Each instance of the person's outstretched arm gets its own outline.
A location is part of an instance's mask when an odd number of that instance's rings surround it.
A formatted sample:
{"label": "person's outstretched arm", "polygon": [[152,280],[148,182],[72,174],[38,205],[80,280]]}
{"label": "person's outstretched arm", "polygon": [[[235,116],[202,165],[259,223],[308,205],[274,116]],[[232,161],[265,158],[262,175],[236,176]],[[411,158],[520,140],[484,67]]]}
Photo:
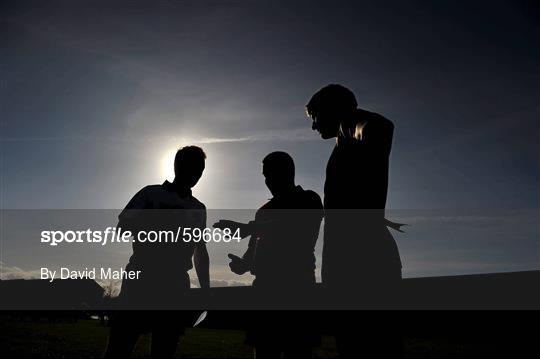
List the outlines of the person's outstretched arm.
{"label": "person's outstretched arm", "polygon": [[196,272],[198,277],[199,283],[201,288],[210,288],[209,263],[209,257],[208,252],[206,247],[206,243],[198,243],[195,247],[194,256],[194,264]]}

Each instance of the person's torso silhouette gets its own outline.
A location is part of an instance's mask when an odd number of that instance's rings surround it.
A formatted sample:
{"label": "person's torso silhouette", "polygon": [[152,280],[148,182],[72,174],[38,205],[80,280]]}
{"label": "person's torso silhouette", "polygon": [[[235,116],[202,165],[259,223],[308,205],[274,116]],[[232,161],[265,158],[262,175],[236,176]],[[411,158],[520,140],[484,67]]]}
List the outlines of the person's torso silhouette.
{"label": "person's torso silhouette", "polygon": [[319,131],[323,139],[337,138],[335,146],[327,165],[324,192],[324,203],[325,211],[322,280],[326,285],[338,288],[347,288],[358,291],[362,285],[388,283],[401,277],[401,263],[398,250],[394,240],[386,226],[387,222],[384,217],[387,194],[389,161],[394,126],[392,122],[380,115],[357,108],[356,100],[351,91],[340,85],[329,85],[315,94],[307,105],[307,112],[313,120],[313,129]]}
{"label": "person's torso silhouette", "polygon": [[325,217],[323,263],[322,271],[323,282],[338,286],[352,284],[344,279],[353,274],[359,280],[374,282],[383,280],[394,275],[399,275],[401,264],[397,247],[385,224],[384,213],[387,195],[389,158],[394,124],[382,116],[366,111],[358,110],[357,114],[366,121],[362,129],[362,137],[339,137],[327,165],[324,192]]}
{"label": "person's torso silhouette", "polygon": [[[158,304],[165,302],[167,298],[173,299],[191,286],[188,271],[193,268],[193,257],[196,245],[193,241],[186,242],[181,239],[172,244],[163,237],[161,242],[142,241],[135,240],[132,245],[133,251],[126,269],[128,271],[141,271],[141,276],[139,280],[123,280],[121,296],[126,299],[147,304],[154,303]],[[179,190],[170,181],[166,181],[162,184],[146,186],[134,196],[119,216],[119,227],[134,228],[136,232],[144,231],[146,236],[151,231],[157,232],[171,231],[175,234],[178,228],[199,228],[204,229],[206,225],[206,212],[204,204],[193,196],[190,189]],[[160,297],[165,292],[167,296]]]}
{"label": "person's torso silhouette", "polygon": [[290,286],[309,285],[315,283],[315,256],[314,252],[322,217],[322,202],[319,196],[313,191],[305,190],[300,186],[295,186],[289,190],[271,199],[257,211],[255,221],[276,223],[277,225],[271,226],[265,231],[252,236],[249,243],[250,250],[253,254],[253,267],[252,272],[256,277],[254,285],[263,286]]}

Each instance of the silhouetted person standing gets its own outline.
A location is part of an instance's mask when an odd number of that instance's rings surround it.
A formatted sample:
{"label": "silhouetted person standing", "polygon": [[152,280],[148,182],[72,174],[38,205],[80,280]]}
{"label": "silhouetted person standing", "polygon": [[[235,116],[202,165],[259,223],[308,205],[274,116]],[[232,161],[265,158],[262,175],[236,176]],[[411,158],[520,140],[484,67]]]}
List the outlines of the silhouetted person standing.
{"label": "silhouetted person standing", "polygon": [[[389,162],[394,126],[391,121],[378,114],[359,109],[354,94],[343,86],[332,83],[315,93],[306,106],[307,113],[313,121],[312,128],[320,133],[323,139],[336,138],[336,143],[327,165],[324,192],[325,215],[322,278],[324,286],[331,295],[352,300],[367,296],[391,292],[401,279],[401,262],[396,244],[386,225],[390,225],[399,230],[399,226],[384,219],[387,194]],[[396,349],[396,345],[388,345],[389,336],[374,327],[364,333],[356,333],[346,330],[337,336],[340,351],[343,356],[352,356],[355,348],[367,351],[373,355],[380,355],[381,350]],[[362,318],[353,321],[349,313],[343,316],[343,322],[360,323]]]}
{"label": "silhouetted person standing", "polygon": [[[179,304],[184,294],[190,287],[190,280],[188,272],[194,264],[201,288],[209,288],[209,256],[204,242],[183,241],[171,242],[145,242],[133,240],[133,252],[125,271],[141,271],[140,279],[134,280],[124,279],[119,299],[124,308],[149,308],[155,311],[119,312],[113,320],[106,357],[128,357],[142,332],[152,332],[152,357],[173,357],[179,338],[184,329],[182,321],[187,318],[179,312],[164,312],[156,309],[162,309]],[[119,216],[118,228],[129,230],[136,235],[142,231],[163,231],[172,230],[176,233],[177,227],[206,228],[206,207],[192,195],[191,189],[199,180],[204,170],[206,156],[201,148],[194,146],[186,146],[177,151],[174,162],[175,178],[173,182],[166,181],[160,185],[146,186],[133,197]]]}
{"label": "silhouetted person standing", "polygon": [[[222,220],[213,226],[220,228],[231,228],[233,231],[240,227],[242,237],[251,235],[248,249],[242,258],[230,254],[231,262],[230,267],[233,272],[240,275],[250,271],[255,277],[253,285],[268,301],[277,298],[288,298],[292,300],[300,295],[306,295],[315,285],[315,258],[314,251],[323,215],[323,206],[319,195],[294,184],[295,169],[293,159],[286,152],[272,152],[263,159],[263,172],[265,182],[273,197],[257,211],[254,221],[244,224],[226,220]],[[297,358],[311,357],[312,348],[318,340],[307,323],[294,320],[288,312],[277,311],[258,312],[252,315],[253,322],[248,332],[248,343],[254,345],[257,358],[280,358],[282,352],[286,357]]]}

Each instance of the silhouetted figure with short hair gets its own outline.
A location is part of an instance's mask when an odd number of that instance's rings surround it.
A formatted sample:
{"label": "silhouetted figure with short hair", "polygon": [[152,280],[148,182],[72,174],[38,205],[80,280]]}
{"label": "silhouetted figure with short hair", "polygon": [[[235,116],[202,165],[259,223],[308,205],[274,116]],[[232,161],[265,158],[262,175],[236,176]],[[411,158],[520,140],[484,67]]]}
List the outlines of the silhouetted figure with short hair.
{"label": "silhouetted figure with short hair", "polygon": [[[401,281],[401,262],[397,246],[387,226],[399,230],[400,225],[384,218],[387,195],[389,162],[394,126],[392,122],[381,115],[358,108],[354,94],[344,86],[331,84],[316,92],[305,107],[313,122],[312,128],[320,133],[323,139],[338,138],[327,165],[324,192],[325,219],[322,270],[322,280],[328,295],[353,301],[364,297],[391,294]],[[358,351],[365,351],[368,356],[399,355],[400,347],[398,339],[391,334],[393,329],[371,322],[372,327],[365,327],[365,317],[358,317],[352,312],[346,312],[339,324],[356,323],[349,329],[345,329],[336,336],[341,356],[358,358]],[[353,328],[366,328],[364,333],[355,332]]]}
{"label": "silhouetted figure with short hair", "polygon": [[[201,288],[209,288],[209,256],[204,242],[185,242],[181,240],[175,243],[141,242],[133,240],[133,252],[125,271],[141,271],[140,279],[123,279],[119,300],[124,309],[141,307],[153,309],[167,308],[178,304],[190,286],[189,271],[194,263]],[[160,185],[146,186],[133,197],[119,216],[118,228],[132,231],[135,238],[137,232],[152,230],[171,230],[179,227],[206,228],[206,207],[192,195],[191,189],[199,180],[204,170],[206,155],[201,148],[194,146],[187,146],[178,150],[174,161],[175,177],[173,182],[166,181]],[[184,329],[183,321],[192,319],[186,317],[186,313],[157,311],[120,311],[113,319],[106,356],[118,358],[128,357],[135,345],[140,334],[147,332],[152,332],[152,357],[173,357],[181,334]]]}
{"label": "silhouetted figure with short hair", "polygon": [[[242,258],[229,254],[231,260],[230,267],[233,272],[241,275],[249,271],[256,277],[252,285],[267,298],[294,298],[304,294],[315,286],[315,258],[314,251],[323,215],[323,206],[319,195],[294,184],[295,171],[293,159],[286,152],[272,152],[263,159],[263,172],[265,182],[273,197],[257,211],[254,221],[244,224],[226,220],[222,220],[213,226],[220,228],[240,228],[242,237],[251,235],[248,249]],[[257,358],[280,358],[282,352],[286,357],[297,358],[311,357],[312,348],[320,340],[306,323],[294,321],[287,312],[279,311],[257,312],[252,316],[253,322],[248,332],[248,344],[254,344]]]}

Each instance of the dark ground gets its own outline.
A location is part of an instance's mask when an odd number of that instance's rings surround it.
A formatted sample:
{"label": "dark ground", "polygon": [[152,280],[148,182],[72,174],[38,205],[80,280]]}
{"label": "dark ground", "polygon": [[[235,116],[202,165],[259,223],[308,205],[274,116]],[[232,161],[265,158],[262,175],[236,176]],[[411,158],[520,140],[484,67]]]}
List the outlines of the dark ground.
{"label": "dark ground", "polygon": [[[503,355],[508,351],[508,355],[534,356],[532,351],[538,338],[538,332],[534,332],[538,326],[537,315],[529,312],[411,312],[398,315],[407,320],[403,325],[409,322],[408,334],[404,332],[405,358],[462,358]],[[101,356],[106,346],[109,327],[101,324],[99,320],[82,319],[74,322],[64,319],[55,322],[45,318],[34,320],[5,314],[0,317],[0,354],[3,358],[20,357],[34,358],[43,357],[66,357],[95,358]],[[245,335],[242,330],[197,328],[187,330],[177,350],[176,357],[197,358],[205,357],[218,358],[249,358],[252,354],[252,349],[244,344]],[[320,358],[324,357],[335,358],[337,354],[333,337],[324,335],[321,347],[315,350],[314,357]],[[149,356],[149,335],[142,335],[132,356],[137,357]],[[395,318],[397,313],[386,312]],[[522,330],[526,324],[531,330]],[[532,334],[523,337],[522,332]],[[409,319],[418,318],[414,323]]]}

